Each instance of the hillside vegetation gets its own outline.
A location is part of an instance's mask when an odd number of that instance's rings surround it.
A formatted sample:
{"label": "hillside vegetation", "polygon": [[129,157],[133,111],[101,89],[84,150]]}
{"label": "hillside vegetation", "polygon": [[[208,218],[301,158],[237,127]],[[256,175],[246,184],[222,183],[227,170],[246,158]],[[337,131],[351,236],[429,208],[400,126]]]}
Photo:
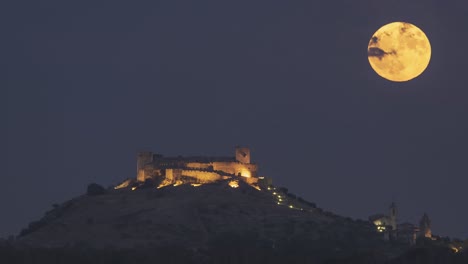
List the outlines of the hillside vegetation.
{"label": "hillside vegetation", "polygon": [[[466,255],[452,253],[444,248],[428,251],[424,248],[402,254],[408,247],[384,242],[370,223],[338,216],[318,208],[313,204],[291,194],[285,188],[258,190],[240,181],[238,188],[232,188],[227,181],[195,186],[188,184],[157,189],[149,183],[136,189],[131,187],[115,190],[107,190],[91,184],[86,194],[55,206],[41,219],[32,223],[22,231],[16,242],[0,244],[0,263],[284,263],[466,263]],[[432,257],[436,256],[452,262],[418,262]]]}

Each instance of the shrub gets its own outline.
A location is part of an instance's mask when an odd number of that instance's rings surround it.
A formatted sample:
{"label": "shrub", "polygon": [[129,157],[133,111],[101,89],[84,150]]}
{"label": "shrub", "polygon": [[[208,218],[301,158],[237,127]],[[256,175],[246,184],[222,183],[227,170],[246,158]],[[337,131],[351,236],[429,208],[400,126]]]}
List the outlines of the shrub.
{"label": "shrub", "polygon": [[34,221],[30,223],[29,223],[28,227],[22,230],[21,231],[19,236],[21,237],[29,234],[41,228],[47,224],[43,221],[39,220],[40,221]]}
{"label": "shrub", "polygon": [[146,179],[145,182],[139,187],[143,189],[144,188],[154,188],[156,186],[154,180],[152,179]]}
{"label": "shrub", "polygon": [[106,192],[105,188],[100,185],[95,183],[92,183],[88,185],[87,190],[87,195],[92,196],[101,195],[105,193]]}

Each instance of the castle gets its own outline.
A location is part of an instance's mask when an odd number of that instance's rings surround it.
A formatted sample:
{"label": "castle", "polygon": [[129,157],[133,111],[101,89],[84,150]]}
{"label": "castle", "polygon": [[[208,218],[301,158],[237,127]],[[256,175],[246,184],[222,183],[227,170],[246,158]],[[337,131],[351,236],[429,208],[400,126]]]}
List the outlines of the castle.
{"label": "castle", "polygon": [[196,184],[201,184],[212,183],[217,181],[230,179],[243,181],[258,189],[262,186],[266,187],[271,184],[271,180],[257,176],[258,166],[251,162],[251,158],[250,149],[246,147],[235,147],[235,156],[229,157],[208,157],[200,156],[184,157],[180,156],[176,157],[165,157],[159,154],[154,154],[151,152],[139,152],[137,156],[137,182],[143,182],[150,180],[160,182],[160,187],[171,185],[178,185],[187,183]]}
{"label": "castle", "polygon": [[[137,153],[136,184],[140,186],[148,181],[155,183],[158,189],[170,185],[176,186],[184,184],[189,184],[196,186],[223,181],[229,181],[229,186],[235,188],[239,186],[237,182],[242,181],[259,190],[264,189],[271,190],[272,183],[271,179],[264,177],[258,175],[258,166],[251,162],[251,156],[250,149],[246,147],[235,147],[235,156],[227,157],[217,157],[195,156],[185,157],[181,156],[173,157],[165,157],[160,154],[156,154],[146,151]],[[369,217],[369,221],[374,224],[378,232],[383,234],[383,237],[387,240],[396,240],[415,245],[417,237],[423,237],[433,239],[431,231],[431,223],[426,213],[422,218],[418,227],[408,222],[398,224],[397,219],[398,212],[396,204],[392,203],[389,208],[389,215],[377,214]],[[114,189],[129,187],[133,180],[127,180]],[[278,195],[279,199],[277,204],[281,205],[283,200],[282,196]],[[132,190],[138,188],[133,185]],[[295,208],[291,204],[289,208]]]}

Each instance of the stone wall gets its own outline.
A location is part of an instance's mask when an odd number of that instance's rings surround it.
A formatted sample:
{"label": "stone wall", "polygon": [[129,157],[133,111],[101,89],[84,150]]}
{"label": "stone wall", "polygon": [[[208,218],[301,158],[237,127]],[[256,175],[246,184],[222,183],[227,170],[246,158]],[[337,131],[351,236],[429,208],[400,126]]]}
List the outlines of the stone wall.
{"label": "stone wall", "polygon": [[151,164],[146,164],[145,166],[138,171],[137,177],[137,181],[142,182],[143,182],[147,179],[150,179],[162,175],[162,173],[160,169],[155,169],[153,165]]}
{"label": "stone wall", "polygon": [[195,178],[197,179],[199,183],[209,183],[224,179],[223,178],[223,177],[217,173],[213,172],[204,171],[190,170],[182,170],[181,174],[182,176]]}
{"label": "stone wall", "polygon": [[235,157],[237,161],[242,163],[249,164],[250,164],[251,157],[250,153],[250,149],[246,147],[236,147],[235,152]]}
{"label": "stone wall", "polygon": [[166,169],[166,173],[165,178],[170,181],[173,182],[175,182],[180,179],[180,178],[182,174],[182,170],[180,169]]}
{"label": "stone wall", "polygon": [[251,178],[241,177],[241,181],[242,180],[249,184],[250,185],[257,184],[259,180],[258,178],[250,177]]}
{"label": "stone wall", "polygon": [[139,152],[137,155],[137,175],[141,174],[140,173],[140,170],[144,168],[145,165],[153,161],[153,153],[151,152]]}
{"label": "stone wall", "polygon": [[[137,180],[142,183],[147,179],[154,178],[166,174],[166,178],[170,181],[177,181],[180,176],[184,176],[196,178],[208,182],[219,180],[224,176],[241,176],[245,178],[257,178],[257,165],[250,163],[250,149],[238,147],[236,150],[236,160],[219,158],[218,161],[212,159],[206,162],[192,158],[185,159],[181,157],[180,159],[174,158],[169,158],[165,159],[158,155],[155,155],[151,152],[140,152],[137,156]],[[253,179],[249,181],[259,181]],[[183,172],[184,174],[179,174]]]}
{"label": "stone wall", "polygon": [[237,162],[213,162],[212,164],[214,170],[218,170],[223,171],[230,174],[239,175],[239,174],[244,177],[256,177],[257,173],[257,166],[253,164],[245,164]]}
{"label": "stone wall", "polygon": [[206,163],[194,162],[190,162],[186,164],[186,167],[191,168],[207,170],[211,167],[213,167],[212,163]]}
{"label": "stone wall", "polygon": [[144,182],[146,180],[145,173],[144,169],[140,169],[138,172],[137,177],[137,181]]}
{"label": "stone wall", "polygon": [[254,164],[245,164],[238,162],[221,162],[203,163],[191,162],[186,164],[187,167],[196,169],[205,170],[210,170],[221,171],[238,176],[239,174],[244,177],[256,177],[257,173],[257,166]]}

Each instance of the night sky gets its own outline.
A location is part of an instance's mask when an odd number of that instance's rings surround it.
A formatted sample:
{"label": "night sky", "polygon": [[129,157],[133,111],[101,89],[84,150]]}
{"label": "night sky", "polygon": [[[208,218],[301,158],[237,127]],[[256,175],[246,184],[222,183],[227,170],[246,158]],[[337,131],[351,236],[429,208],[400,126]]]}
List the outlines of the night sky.
{"label": "night sky", "polygon": [[[94,181],[108,187],[126,178],[135,177],[137,150],[149,150],[166,155],[233,155],[235,145],[250,146],[253,160],[260,165],[261,174],[273,178],[275,185],[288,187],[291,192],[337,214],[365,219],[373,213],[385,213],[393,199],[399,205],[399,220],[417,223],[425,211],[431,217],[434,234],[468,238],[467,188],[468,184],[468,52],[468,1],[410,1],[406,0],[390,1],[364,0],[348,1],[290,1],[278,0],[256,1],[9,1],[1,7],[0,86],[2,133],[0,211],[0,236],[16,234],[31,221],[39,219],[55,203],[60,203],[84,193],[88,184]],[[419,77],[407,83],[393,83],[379,77],[370,67],[367,57],[367,45],[373,33],[384,24],[394,21],[405,21],[415,24],[425,32],[432,44],[432,60],[427,70]]]}

